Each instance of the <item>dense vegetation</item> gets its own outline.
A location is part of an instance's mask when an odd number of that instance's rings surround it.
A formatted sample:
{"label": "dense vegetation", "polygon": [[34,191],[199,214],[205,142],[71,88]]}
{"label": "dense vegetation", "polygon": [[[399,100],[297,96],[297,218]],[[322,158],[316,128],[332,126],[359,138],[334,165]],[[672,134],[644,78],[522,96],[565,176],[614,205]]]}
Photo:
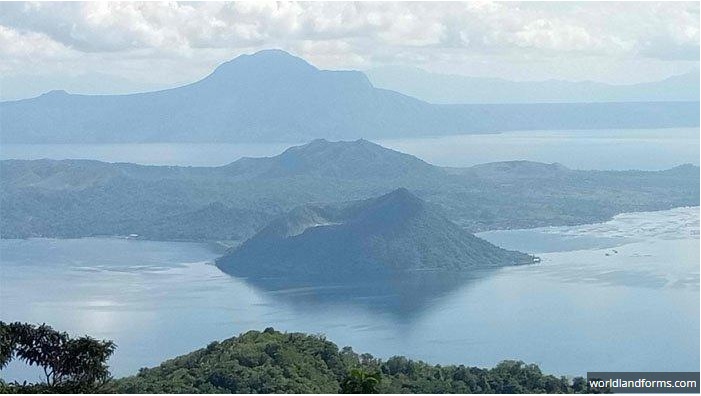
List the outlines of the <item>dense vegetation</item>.
{"label": "dense vegetation", "polygon": [[0,393],[91,393],[107,391],[111,379],[106,362],[116,348],[114,342],[97,340],[87,337],[71,338],[67,333],[57,331],[46,325],[37,326],[18,322],[8,323],[0,321],[0,369],[6,367],[13,359],[17,359],[29,365],[41,367],[45,376],[45,382],[32,384],[15,382],[8,384],[0,379]]}
{"label": "dense vegetation", "polygon": [[363,140],[352,142],[330,142],[318,140],[269,158],[244,158],[226,166],[212,168],[152,166],[73,160],[0,161],[0,205],[2,212],[2,238],[45,237],[72,237],[137,234],[142,238],[162,240],[245,240],[277,216],[297,206],[315,202],[327,203],[371,198],[403,186],[429,203],[440,205],[450,219],[472,232],[490,229],[521,228],[551,225],[568,225],[603,221],[620,212],[668,209],[699,204],[699,167],[687,165],[664,171],[578,171],[557,165],[519,161],[488,164],[469,168],[451,169],[433,166],[415,157],[397,152]]}
{"label": "dense vegetation", "polygon": [[543,374],[536,365],[515,361],[504,361],[492,369],[447,365],[433,365],[396,356],[384,361],[367,354],[357,354],[349,346],[341,349],[321,336],[298,333],[282,333],[269,328],[262,332],[251,331],[220,342],[213,342],[203,349],[169,360],[154,368],[142,368],[136,375],[116,380],[111,379],[106,362],[116,348],[112,341],[99,341],[88,337],[72,338],[45,325],[0,322],[0,370],[16,357],[27,364],[42,366],[46,375],[45,382],[33,384],[0,381],[0,393],[587,393],[586,381],[580,377],[571,380]]}
{"label": "dense vegetation", "polygon": [[513,361],[505,361],[490,369],[450,365],[446,366],[434,365],[401,357],[393,357],[385,361],[375,358],[368,354],[359,355],[348,347],[341,349],[321,336],[279,332],[271,329],[262,332],[252,331],[221,342],[213,342],[205,348],[165,362],[155,368],[141,369],[137,375],[117,380],[115,386],[116,391],[127,393],[303,393],[532,393],[587,393],[587,387],[582,377],[571,380],[543,374],[536,365]]}
{"label": "dense vegetation", "polygon": [[217,260],[217,265],[226,272],[245,277],[296,276],[318,279],[364,277],[371,273],[376,277],[384,274],[396,278],[397,274],[406,271],[462,270],[526,264],[533,264],[534,257],[518,252],[502,249],[469,233],[446,218],[439,209],[418,198],[405,189],[399,189],[379,197],[340,205],[309,205],[298,208],[274,221],[229,254]]}

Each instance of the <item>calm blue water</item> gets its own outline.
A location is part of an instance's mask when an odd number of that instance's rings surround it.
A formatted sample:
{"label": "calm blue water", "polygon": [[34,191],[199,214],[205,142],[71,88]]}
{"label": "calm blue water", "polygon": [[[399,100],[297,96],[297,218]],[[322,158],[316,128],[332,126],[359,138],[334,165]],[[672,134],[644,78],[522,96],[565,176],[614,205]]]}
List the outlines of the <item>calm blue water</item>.
{"label": "calm blue water", "polygon": [[549,163],[557,162],[574,169],[619,170],[637,169],[642,170],[661,170],[685,163],[699,164],[699,151],[700,137],[699,128],[669,128],[664,129],[580,130],[540,131],[522,131],[488,135],[464,135],[429,138],[401,139],[377,141],[384,146],[414,155],[436,165],[460,167],[498,161],[525,160]]}
{"label": "calm blue water", "polygon": [[[262,329],[269,326],[282,330],[325,334],[331,341],[385,358],[399,354],[435,363],[491,366],[504,359],[518,359],[539,364],[547,372],[568,375],[582,375],[589,371],[699,371],[699,207],[647,213],[623,214],[606,223],[574,227],[551,227],[526,231],[485,232],[482,236],[500,245],[536,253],[543,259],[541,264],[472,273],[462,276],[431,276],[403,279],[388,285],[328,285],[324,287],[290,283],[265,284],[226,276],[210,263],[220,252],[205,244],[156,242],[115,239],[62,239],[0,240],[0,316],[2,320],[44,322],[74,334],[85,334],[115,340],[119,348],[111,360],[113,375],[134,374],[140,367],[157,365],[161,361],[251,329]],[[2,373],[5,378],[39,379],[37,374],[16,363]]]}
{"label": "calm blue water", "polygon": [[[460,167],[496,161],[519,160],[529,160],[549,163],[558,162],[575,169],[632,169],[653,170],[666,169],[684,163],[699,164],[699,128],[671,128],[665,129],[590,130],[574,131],[526,131],[479,135],[465,135],[429,138],[374,140],[381,145],[417,156],[435,165]],[[111,162],[127,162],[157,165],[217,166],[229,163],[243,156],[259,157],[277,155],[290,146],[307,142],[291,142],[276,144],[63,144],[39,145],[6,144],[0,147],[0,159],[34,159],[43,158],[62,159],[69,158],[93,159]]]}

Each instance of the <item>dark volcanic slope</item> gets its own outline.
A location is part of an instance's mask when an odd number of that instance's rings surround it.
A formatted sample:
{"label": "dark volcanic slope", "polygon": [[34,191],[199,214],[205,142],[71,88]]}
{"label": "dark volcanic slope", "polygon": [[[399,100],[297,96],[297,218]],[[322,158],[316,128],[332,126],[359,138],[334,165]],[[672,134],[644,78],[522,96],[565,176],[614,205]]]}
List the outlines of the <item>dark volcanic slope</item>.
{"label": "dark volcanic slope", "polygon": [[470,234],[444,217],[438,209],[427,204],[404,188],[400,188],[385,195],[339,208],[310,206],[299,208],[272,223],[231,253],[218,260],[218,266],[225,271],[241,276],[328,276],[412,270],[461,270],[533,263],[533,257],[521,253],[504,250]]}
{"label": "dark volcanic slope", "polygon": [[433,105],[393,91],[375,88],[362,72],[320,70],[301,59],[279,50],[267,50],[251,55],[243,55],[223,64],[204,79],[182,87],[154,92],[125,95],[78,95],[56,90],[31,99],[0,103],[2,122],[2,139],[5,143],[181,142],[245,142],[310,140],[316,138],[351,139],[366,137],[412,136],[536,129],[645,128],[699,125],[698,102],[460,105]]}

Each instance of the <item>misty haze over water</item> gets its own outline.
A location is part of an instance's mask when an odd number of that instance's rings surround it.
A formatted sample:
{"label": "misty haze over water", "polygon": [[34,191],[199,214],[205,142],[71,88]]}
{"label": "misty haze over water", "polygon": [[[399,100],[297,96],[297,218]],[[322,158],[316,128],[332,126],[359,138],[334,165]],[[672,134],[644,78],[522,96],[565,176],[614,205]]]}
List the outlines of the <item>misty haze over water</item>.
{"label": "misty haze over water", "polygon": [[[657,129],[588,130],[562,131],[523,131],[488,134],[459,135],[430,138],[378,139],[373,140],[382,146],[413,155],[437,166],[461,167],[499,161],[526,160],[549,163],[557,162],[574,169],[621,170],[633,169],[646,170],[657,170],[666,169],[685,163],[699,164],[699,128],[667,128]],[[0,159],[91,159],[109,162],[129,162],[148,165],[214,166],[227,164],[243,157],[256,157],[277,155],[289,147],[307,142],[252,144],[163,143],[115,144],[5,144],[0,147]]]}

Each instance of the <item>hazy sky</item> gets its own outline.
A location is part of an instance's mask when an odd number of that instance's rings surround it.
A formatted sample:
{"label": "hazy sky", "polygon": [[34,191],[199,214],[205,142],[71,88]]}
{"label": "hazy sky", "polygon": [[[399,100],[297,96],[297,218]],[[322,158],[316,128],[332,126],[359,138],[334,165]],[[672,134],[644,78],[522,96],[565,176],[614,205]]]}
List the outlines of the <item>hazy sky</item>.
{"label": "hazy sky", "polygon": [[303,57],[318,67],[363,69],[392,64],[417,66],[431,71],[522,80],[565,79],[628,83],[656,80],[698,68],[699,61],[699,4],[695,2],[633,3],[528,2],[376,3],[287,3],[246,2],[230,3],[160,3],[6,3],[0,3],[0,66],[3,99],[32,96],[52,89],[64,89],[75,92],[124,92],[149,89],[193,81],[209,73],[215,66],[240,54],[267,48],[280,48]]}

